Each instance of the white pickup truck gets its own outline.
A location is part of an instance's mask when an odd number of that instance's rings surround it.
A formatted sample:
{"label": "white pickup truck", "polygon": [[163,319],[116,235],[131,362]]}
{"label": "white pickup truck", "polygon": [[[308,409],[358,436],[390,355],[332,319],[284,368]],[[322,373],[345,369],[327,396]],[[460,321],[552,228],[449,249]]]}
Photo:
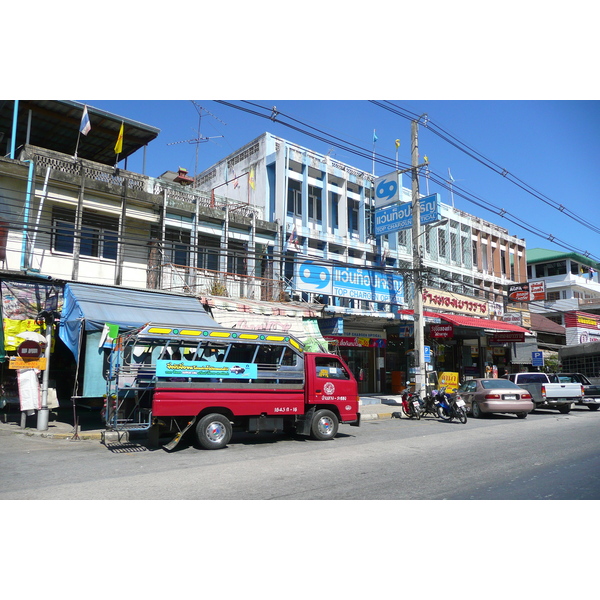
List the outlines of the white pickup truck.
{"label": "white pickup truck", "polygon": [[584,395],[584,390],[582,385],[578,383],[572,383],[552,382],[546,373],[540,372],[523,372],[506,375],[506,377],[531,394],[534,402],[534,410],[540,408],[556,408],[562,414],[569,414],[573,403],[579,403],[582,399]]}
{"label": "white pickup truck", "polygon": [[574,382],[583,385],[585,396],[577,403],[588,407],[590,410],[595,411],[600,408],[600,383],[594,383],[581,373],[556,373],[550,374],[550,378],[554,381],[559,381],[563,383],[568,382]]}

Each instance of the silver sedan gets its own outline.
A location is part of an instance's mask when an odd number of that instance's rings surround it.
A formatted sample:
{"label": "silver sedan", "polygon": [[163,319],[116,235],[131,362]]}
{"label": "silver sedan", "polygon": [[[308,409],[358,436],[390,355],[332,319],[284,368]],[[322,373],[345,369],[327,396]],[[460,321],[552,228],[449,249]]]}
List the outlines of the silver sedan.
{"label": "silver sedan", "polygon": [[527,391],[507,379],[485,378],[478,378],[466,381],[457,389],[457,396],[465,401],[467,410],[476,418],[480,418],[487,413],[510,413],[524,419],[534,408],[532,397]]}

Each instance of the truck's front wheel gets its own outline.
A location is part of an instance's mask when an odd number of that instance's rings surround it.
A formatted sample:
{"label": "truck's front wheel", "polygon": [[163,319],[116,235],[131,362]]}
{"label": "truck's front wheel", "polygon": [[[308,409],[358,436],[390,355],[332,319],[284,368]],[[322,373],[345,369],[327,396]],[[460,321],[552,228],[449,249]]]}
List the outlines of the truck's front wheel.
{"label": "truck's front wheel", "polygon": [[325,409],[323,409],[316,412],[313,419],[311,427],[311,438],[322,441],[325,440],[333,439],[337,433],[339,424],[339,421],[334,413]]}
{"label": "truck's front wheel", "polygon": [[220,449],[227,445],[231,438],[232,434],[232,427],[229,419],[222,415],[217,413],[213,413],[205,416],[198,423],[196,427],[196,433],[199,444],[206,449]]}

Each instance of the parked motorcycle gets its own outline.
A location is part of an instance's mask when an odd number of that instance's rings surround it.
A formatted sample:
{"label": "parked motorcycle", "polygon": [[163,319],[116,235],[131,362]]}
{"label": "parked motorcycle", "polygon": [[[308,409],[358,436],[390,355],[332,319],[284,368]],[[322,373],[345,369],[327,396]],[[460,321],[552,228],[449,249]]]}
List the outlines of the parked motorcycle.
{"label": "parked motorcycle", "polygon": [[438,390],[432,390],[430,394],[427,394],[421,402],[421,411],[422,415],[430,414],[435,417],[438,417],[438,409],[439,405],[438,394],[439,394]]}
{"label": "parked motorcycle", "polygon": [[466,424],[467,420],[467,414],[464,400],[455,397],[456,395],[452,396],[445,391],[443,387],[438,394],[439,407],[438,405],[438,416],[443,420],[450,422],[455,418],[463,424]]}
{"label": "parked motorcycle", "polygon": [[402,395],[402,411],[408,418],[412,419],[414,418],[418,420],[421,418],[421,405],[419,399],[419,395],[411,392],[405,391]]}

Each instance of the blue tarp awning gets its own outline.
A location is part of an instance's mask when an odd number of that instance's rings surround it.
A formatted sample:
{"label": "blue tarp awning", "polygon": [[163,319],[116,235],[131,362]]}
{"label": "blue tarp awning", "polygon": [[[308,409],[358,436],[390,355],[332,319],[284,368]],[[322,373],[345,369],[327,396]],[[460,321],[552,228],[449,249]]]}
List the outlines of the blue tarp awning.
{"label": "blue tarp awning", "polygon": [[200,327],[219,326],[204,309],[198,298],[167,293],[79,283],[66,283],[64,289],[64,302],[60,322],[59,335],[77,359],[82,328],[87,332],[102,331],[106,323],[118,324],[121,330],[133,329],[150,322],[171,323]]}

